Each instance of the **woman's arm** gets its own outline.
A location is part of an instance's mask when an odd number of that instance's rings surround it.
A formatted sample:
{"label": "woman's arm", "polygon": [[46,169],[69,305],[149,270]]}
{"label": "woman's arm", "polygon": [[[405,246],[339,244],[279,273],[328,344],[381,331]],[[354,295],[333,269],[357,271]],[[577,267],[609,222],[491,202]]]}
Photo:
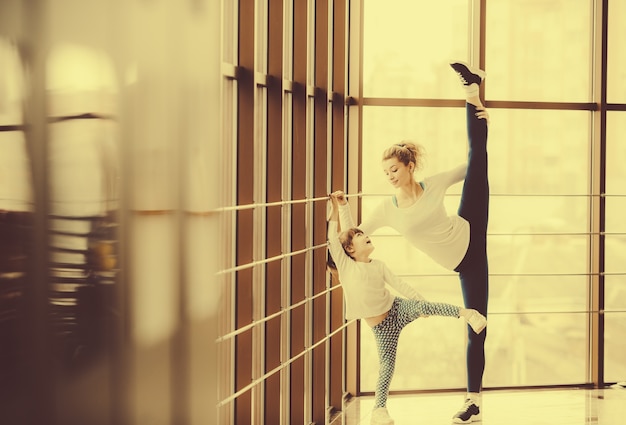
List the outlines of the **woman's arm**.
{"label": "woman's arm", "polygon": [[349,203],[347,201],[343,192],[339,191],[335,192],[335,194],[341,194],[344,198],[338,199],[339,219],[342,229],[348,229],[357,227],[367,234],[371,234],[377,229],[386,225],[385,219],[384,208],[382,202],[378,204],[370,216],[360,224],[356,226],[353,219]]}
{"label": "woman's arm", "polygon": [[465,179],[467,168],[467,163],[463,163],[454,168],[450,169],[446,171],[435,174],[431,176],[426,180],[428,185],[428,179],[431,183],[436,182],[436,184],[444,187],[448,187]]}

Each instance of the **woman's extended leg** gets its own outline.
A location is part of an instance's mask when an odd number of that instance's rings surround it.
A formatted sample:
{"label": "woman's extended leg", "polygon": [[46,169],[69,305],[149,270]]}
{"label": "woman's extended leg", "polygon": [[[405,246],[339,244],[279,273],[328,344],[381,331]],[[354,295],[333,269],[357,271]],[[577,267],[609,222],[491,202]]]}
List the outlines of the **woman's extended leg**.
{"label": "woman's extended leg", "polygon": [[[467,130],[469,143],[467,169],[461,198],[458,211],[460,215],[471,223],[472,236],[480,236],[483,240],[486,236],[488,220],[489,198],[488,167],[487,142],[488,132],[487,121],[476,116],[479,110],[476,106],[470,103],[466,103]],[[470,244],[475,241],[470,240]]]}

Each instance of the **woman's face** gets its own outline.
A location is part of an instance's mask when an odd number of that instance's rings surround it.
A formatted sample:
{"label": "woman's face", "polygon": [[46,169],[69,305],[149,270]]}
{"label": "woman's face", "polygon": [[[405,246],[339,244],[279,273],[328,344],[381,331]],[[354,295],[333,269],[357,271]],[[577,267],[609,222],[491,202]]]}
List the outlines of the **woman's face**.
{"label": "woman's face", "polygon": [[392,157],[382,162],[383,171],[387,177],[390,184],[396,188],[402,187],[406,185],[412,184],[413,178],[413,172],[414,166],[412,162],[406,165],[394,157]]}

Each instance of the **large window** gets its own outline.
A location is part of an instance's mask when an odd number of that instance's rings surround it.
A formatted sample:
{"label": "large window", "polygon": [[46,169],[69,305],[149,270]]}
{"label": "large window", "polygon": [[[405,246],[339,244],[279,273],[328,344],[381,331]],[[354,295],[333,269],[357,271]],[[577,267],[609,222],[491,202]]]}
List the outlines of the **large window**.
{"label": "large window", "polygon": [[465,0],[449,0],[424,3],[408,0],[395,0],[392,7],[389,3],[373,0],[364,0],[363,63],[363,96],[375,98],[457,98],[457,89],[450,84],[451,79],[441,78],[448,59],[467,56],[469,25],[467,15],[469,2]]}
{"label": "large window", "polygon": [[623,136],[626,132],[626,111],[615,111],[607,113],[607,155],[606,202],[606,220],[605,259],[606,263],[605,292],[605,379],[610,382],[623,381],[626,374],[626,365],[623,360],[624,346],[624,336],[626,332],[626,263],[623,256],[626,251],[626,225],[623,219],[623,214],[626,209],[626,190],[623,185],[626,180],[626,171],[623,165],[626,160],[626,146],[623,140]]}
{"label": "large window", "polygon": [[513,0],[502,2],[488,0],[482,3],[486,5],[485,41],[484,47],[485,63],[488,71],[487,100],[543,101],[548,102],[566,101],[573,102],[585,102],[590,100],[592,69],[589,65],[593,44],[593,3],[599,3],[591,0]]}
{"label": "large window", "polygon": [[606,240],[605,257],[606,261],[605,300],[605,379],[610,382],[623,381],[626,374],[626,365],[623,360],[624,346],[624,337],[626,330],[626,264],[624,257],[626,241],[626,226],[623,219],[623,213],[626,208],[626,190],[624,186],[626,179],[626,171],[623,165],[626,160],[626,145],[623,138],[626,133],[626,51],[621,47],[626,33],[626,2],[612,1],[609,6],[608,25],[609,38],[608,43],[607,98],[610,110],[607,114],[606,195]]}
{"label": "large window", "polygon": [[[598,372],[592,368],[604,366],[606,382],[623,380],[626,372],[618,354],[624,352],[624,270],[622,257],[625,229],[619,217],[624,208],[623,169],[624,149],[620,148],[619,135],[624,133],[623,105],[613,105],[604,127],[602,118],[607,108],[601,88],[608,64],[608,101],[622,101],[624,53],[615,47],[621,31],[618,2],[596,2],[589,0],[441,1],[427,6],[406,0],[388,10],[377,2],[365,0],[363,37],[362,214],[364,218],[381,198],[392,193],[380,166],[380,155],[387,146],[410,138],[426,147],[426,166],[421,177],[451,168],[466,160],[466,137],[462,93],[447,60],[454,57],[483,66],[487,73],[483,92],[491,118],[489,140],[491,201],[488,240],[490,271],[489,335],[486,346],[487,365],[484,377],[484,387],[579,384],[593,382]],[[465,387],[464,325],[449,320],[430,317],[406,328],[401,339],[392,391]],[[431,300],[463,304],[458,278],[410,246],[401,236],[387,228],[375,232],[376,255]],[[379,362],[370,329],[362,324],[361,391],[374,392]],[[609,4],[608,61],[602,54],[602,5]],[[445,204],[450,214],[457,211],[461,184],[449,189]],[[605,290],[606,321],[593,302]],[[606,216],[606,239],[599,238],[602,222]],[[603,202],[602,183],[606,177],[606,207]],[[601,345],[605,347],[604,357],[598,359]],[[600,159],[607,155],[606,168]]]}

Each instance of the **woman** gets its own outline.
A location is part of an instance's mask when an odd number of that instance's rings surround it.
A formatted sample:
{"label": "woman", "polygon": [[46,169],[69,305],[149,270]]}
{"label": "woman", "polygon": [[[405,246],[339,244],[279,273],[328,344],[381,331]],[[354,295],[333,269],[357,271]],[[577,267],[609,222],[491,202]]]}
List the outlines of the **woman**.
{"label": "woman", "polygon": [[[475,309],[486,317],[488,298],[488,268],[486,240],[488,217],[489,194],[487,153],[488,115],[479,97],[479,87],[485,76],[485,72],[460,61],[450,64],[460,78],[466,93],[466,112],[469,147],[467,164],[427,178],[420,182],[416,181],[414,174],[421,164],[421,149],[412,143],[403,143],[391,146],[383,153],[383,170],[396,190],[395,195],[381,202],[359,227],[366,235],[383,226],[392,227],[404,236],[409,242],[446,268],[458,272],[465,305],[467,309]],[[463,407],[453,418],[453,423],[470,423],[481,419],[481,399],[482,379],[485,363],[484,345],[487,332],[475,333],[468,328],[467,365],[467,396]],[[457,215],[447,215],[443,202],[446,190],[453,184],[465,179]],[[340,219],[342,228],[354,227],[349,210],[346,206],[340,206]]]}

